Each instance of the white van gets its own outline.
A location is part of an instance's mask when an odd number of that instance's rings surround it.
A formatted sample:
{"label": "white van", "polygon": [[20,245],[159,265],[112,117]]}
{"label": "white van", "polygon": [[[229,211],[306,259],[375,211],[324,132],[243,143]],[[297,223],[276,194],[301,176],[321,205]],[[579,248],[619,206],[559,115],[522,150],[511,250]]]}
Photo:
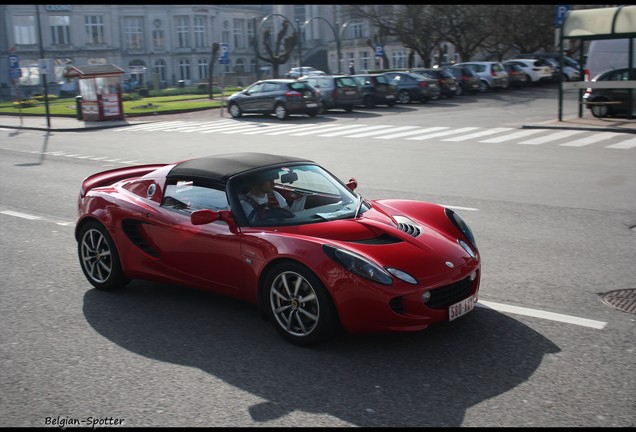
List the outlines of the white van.
{"label": "white van", "polygon": [[[595,40],[591,41],[587,52],[586,69],[586,81],[589,81],[602,72],[609,69],[625,68],[629,67],[629,39],[606,39],[602,40]],[[636,38],[633,43],[633,51],[634,67],[636,67]]]}

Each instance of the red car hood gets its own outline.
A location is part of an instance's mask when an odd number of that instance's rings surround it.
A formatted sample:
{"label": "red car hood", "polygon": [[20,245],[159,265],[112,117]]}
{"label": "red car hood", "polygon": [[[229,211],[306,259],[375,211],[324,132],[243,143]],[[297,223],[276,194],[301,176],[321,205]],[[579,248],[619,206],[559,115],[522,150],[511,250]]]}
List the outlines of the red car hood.
{"label": "red car hood", "polygon": [[[374,203],[374,207],[356,219],[347,219],[290,227],[281,227],[276,231],[310,238],[314,241],[326,240],[324,242],[356,252],[385,267],[394,267],[408,272],[421,280],[442,274],[457,273],[457,277],[464,277],[466,273],[479,265],[479,257],[473,259],[458,243],[459,233],[446,233],[422,222],[413,220],[421,228],[421,233],[415,237],[399,229],[395,220]],[[453,263],[452,270],[447,262]]]}

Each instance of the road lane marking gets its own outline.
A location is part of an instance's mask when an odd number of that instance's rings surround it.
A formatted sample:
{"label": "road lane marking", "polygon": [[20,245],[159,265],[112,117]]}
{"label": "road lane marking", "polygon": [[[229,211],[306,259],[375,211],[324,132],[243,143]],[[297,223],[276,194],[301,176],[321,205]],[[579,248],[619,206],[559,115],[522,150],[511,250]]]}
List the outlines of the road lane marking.
{"label": "road lane marking", "polygon": [[636,146],[636,138],[631,138],[631,139],[610,145],[609,145],[604,148],[619,149],[628,149],[635,148]]}
{"label": "road lane marking", "polygon": [[464,127],[466,128],[454,129],[435,133],[426,135],[419,136],[407,138],[405,139],[409,140],[424,140],[432,138],[461,133],[471,131],[477,129],[477,127]]}
{"label": "road lane marking", "polygon": [[543,131],[539,129],[528,129],[517,132],[499,137],[478,141],[481,143],[498,143],[508,141],[515,139],[520,138],[538,133]]}
{"label": "road lane marking", "polygon": [[573,130],[575,131],[564,131],[553,133],[549,135],[528,140],[519,142],[519,144],[539,145],[550,142],[560,139],[569,137],[573,135],[582,133],[583,131]]}
{"label": "road lane marking", "polygon": [[457,137],[453,137],[444,139],[441,141],[448,141],[455,142],[464,141],[469,139],[481,137],[509,131],[514,129],[511,128],[495,128],[493,129],[488,129],[483,131],[477,132],[470,134]]}
{"label": "road lane marking", "polygon": [[607,324],[606,322],[598,321],[567,315],[539,310],[515,306],[488,301],[480,300],[475,304],[478,306],[502,312],[506,312],[521,315],[561,322],[598,329],[603,329]]}

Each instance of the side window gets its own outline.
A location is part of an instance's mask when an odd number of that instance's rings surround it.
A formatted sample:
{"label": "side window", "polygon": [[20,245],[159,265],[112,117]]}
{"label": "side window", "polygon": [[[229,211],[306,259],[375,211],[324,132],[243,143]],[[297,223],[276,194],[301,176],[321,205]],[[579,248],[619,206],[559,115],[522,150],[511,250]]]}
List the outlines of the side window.
{"label": "side window", "polygon": [[217,211],[221,210],[225,210],[229,208],[225,190],[220,187],[213,187],[188,180],[174,180],[167,183],[162,206],[173,209],[180,210],[190,213],[197,210],[208,209]]}
{"label": "side window", "polygon": [[264,84],[262,92],[270,92],[278,90],[278,84],[274,83],[269,83],[269,82]]}
{"label": "side window", "polygon": [[251,86],[247,89],[249,91],[247,92],[254,93],[261,92],[263,88],[263,83],[258,83]]}

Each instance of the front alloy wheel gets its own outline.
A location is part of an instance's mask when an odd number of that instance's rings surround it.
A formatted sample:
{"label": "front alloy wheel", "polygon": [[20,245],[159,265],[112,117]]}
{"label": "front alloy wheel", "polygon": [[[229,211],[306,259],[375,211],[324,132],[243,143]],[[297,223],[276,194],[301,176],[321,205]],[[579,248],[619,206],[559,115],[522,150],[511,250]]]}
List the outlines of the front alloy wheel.
{"label": "front alloy wheel", "polygon": [[329,295],[320,280],[310,271],[300,264],[294,263],[282,263],[274,267],[268,276],[265,286],[265,298],[267,313],[269,319],[280,334],[289,341],[297,345],[304,346],[317,343],[324,340],[333,335],[337,328],[337,313]]}
{"label": "front alloy wheel", "polygon": [[102,290],[111,290],[122,287],[127,284],[129,280],[124,274],[115,245],[110,235],[104,226],[96,222],[88,222],[81,230],[78,245],[78,255],[83,272],[88,281],[96,288]]}
{"label": "front alloy wheel", "polygon": [[593,116],[597,118],[602,118],[606,117],[610,114],[610,110],[608,106],[606,105],[592,105],[590,109]]}
{"label": "front alloy wheel", "polygon": [[241,117],[242,113],[240,108],[237,103],[234,103],[234,102],[229,105],[228,110],[230,114],[233,118],[237,118]]}

